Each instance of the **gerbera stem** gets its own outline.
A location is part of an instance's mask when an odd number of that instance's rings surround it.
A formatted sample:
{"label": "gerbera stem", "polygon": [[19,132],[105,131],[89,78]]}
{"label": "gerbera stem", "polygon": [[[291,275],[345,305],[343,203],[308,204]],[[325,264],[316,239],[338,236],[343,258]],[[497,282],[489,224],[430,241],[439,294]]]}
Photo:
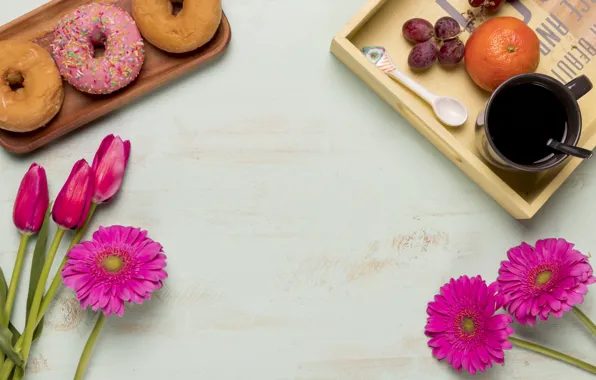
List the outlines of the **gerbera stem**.
{"label": "gerbera stem", "polygon": [[4,319],[4,324],[7,324],[11,316],[19,280],[21,273],[25,255],[26,251],[27,243],[29,239],[29,234],[24,233],[21,237],[20,245],[19,246],[16,261],[13,270],[9,287],[6,301]]}
{"label": "gerbera stem", "polygon": [[591,373],[596,374],[596,366],[590,364],[573,357],[537,344],[536,344],[523,340],[513,337],[509,337],[508,340],[513,344],[519,347],[536,352],[549,357],[565,362],[569,364],[580,368]]}
{"label": "gerbera stem", "polygon": [[596,335],[596,326],[579,308],[574,306],[572,309],[573,312],[577,317],[590,331],[595,337]]}
{"label": "gerbera stem", "polygon": [[[33,334],[37,325],[37,317],[39,310],[39,308],[45,287],[55,256],[65,232],[63,228],[58,228],[51,245],[45,262],[43,266],[31,306],[29,317],[23,334],[15,346],[17,350],[22,347],[20,352],[24,362],[26,365],[32,342]],[[14,366],[13,362],[7,359],[0,373],[0,380],[7,380]]]}
{"label": "gerbera stem", "polygon": [[85,346],[80,358],[74,378],[74,380],[82,380],[88,365],[89,360],[91,356],[92,351],[101,331],[106,319],[104,314],[100,310],[99,316],[94,328],[91,333]]}
{"label": "gerbera stem", "polygon": [[[39,324],[56,294],[56,293],[62,282],[61,272],[65,265],[68,257],[65,255],[58,270],[55,275],[50,286],[42,300],[37,318],[37,324]],[[92,217],[98,204],[92,203],[86,220],[83,226],[77,231],[70,244],[67,253],[72,249],[74,245],[78,244],[81,240],[86,231]]]}

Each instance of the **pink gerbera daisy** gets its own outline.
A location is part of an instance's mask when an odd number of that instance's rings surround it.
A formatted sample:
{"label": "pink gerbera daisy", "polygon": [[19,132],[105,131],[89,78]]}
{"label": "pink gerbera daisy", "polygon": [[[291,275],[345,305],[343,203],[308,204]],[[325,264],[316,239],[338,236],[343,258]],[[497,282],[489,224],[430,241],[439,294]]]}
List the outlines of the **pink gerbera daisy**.
{"label": "pink gerbera daisy", "polygon": [[138,228],[117,226],[101,227],[93,235],[93,240],[80,243],[74,246],[67,255],[68,259],[62,271],[62,275],[65,285],[70,288],[74,289],[83,309],[91,306],[94,311],[101,309],[106,316],[114,314],[123,315],[124,311],[124,302],[132,302],[140,304],[149,299],[151,292],[162,287],[162,281],[168,276],[165,271],[166,259],[160,244],[147,237],[147,232]]}
{"label": "pink gerbera daisy", "polygon": [[484,372],[487,366],[492,368],[492,363],[504,364],[504,350],[512,349],[512,345],[507,339],[514,331],[510,325],[513,321],[510,315],[504,314],[495,314],[502,306],[506,298],[496,292],[497,288],[496,282],[487,287],[486,282],[479,276],[471,278],[463,276],[456,280],[452,279],[440,289],[440,294],[436,295],[433,302],[429,302],[427,310],[428,316],[425,332],[430,339],[428,344],[432,349],[433,356],[440,360],[444,359],[455,369],[461,372],[462,368],[474,375],[477,371]]}
{"label": "pink gerbera daisy", "polygon": [[563,239],[552,239],[537,240],[535,248],[525,243],[511,249],[507,253],[509,261],[502,261],[499,271],[498,283],[501,291],[510,298],[505,307],[519,323],[524,324],[535,325],[537,316],[546,321],[550,314],[560,317],[574,306],[583,302],[583,297],[588,291],[587,285],[596,282],[591,265],[587,262],[589,258],[573,248],[575,246]]}

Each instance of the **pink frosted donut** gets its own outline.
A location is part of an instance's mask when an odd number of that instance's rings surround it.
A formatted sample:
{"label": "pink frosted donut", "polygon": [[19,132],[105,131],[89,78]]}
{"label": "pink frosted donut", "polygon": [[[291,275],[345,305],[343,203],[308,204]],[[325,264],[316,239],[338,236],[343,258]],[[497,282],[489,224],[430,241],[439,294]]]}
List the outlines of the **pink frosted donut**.
{"label": "pink frosted donut", "polygon": [[[115,6],[93,3],[88,5],[82,6],[64,17],[59,23],[54,32],[54,40],[52,44],[53,56],[61,74],[70,84],[81,91],[93,94],[109,94],[126,86],[138,76],[144,61],[144,46],[142,38],[132,17],[127,12]],[[105,46],[105,52],[103,56],[95,58],[95,46]]]}

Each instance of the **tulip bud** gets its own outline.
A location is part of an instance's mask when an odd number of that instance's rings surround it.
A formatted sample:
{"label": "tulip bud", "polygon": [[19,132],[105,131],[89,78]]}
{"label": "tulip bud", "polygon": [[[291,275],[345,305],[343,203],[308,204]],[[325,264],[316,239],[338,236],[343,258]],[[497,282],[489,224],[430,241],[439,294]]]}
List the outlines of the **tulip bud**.
{"label": "tulip bud", "polygon": [[130,141],[123,141],[120,137],[112,135],[108,135],[103,140],[94,158],[92,167],[95,178],[95,189],[93,197],[93,202],[97,204],[109,201],[116,193],[121,186],[131,149]]}
{"label": "tulip bud", "polygon": [[60,226],[65,229],[78,229],[83,226],[87,218],[91,204],[94,188],[94,180],[92,170],[86,160],[82,159],[76,162],[66,182],[57,196],[52,209],[52,216],[54,221]]}
{"label": "tulip bud", "polygon": [[37,164],[33,163],[21,181],[17,194],[16,200],[13,211],[13,221],[16,227],[23,233],[36,233],[41,229],[49,202],[49,195],[47,179],[45,169]]}

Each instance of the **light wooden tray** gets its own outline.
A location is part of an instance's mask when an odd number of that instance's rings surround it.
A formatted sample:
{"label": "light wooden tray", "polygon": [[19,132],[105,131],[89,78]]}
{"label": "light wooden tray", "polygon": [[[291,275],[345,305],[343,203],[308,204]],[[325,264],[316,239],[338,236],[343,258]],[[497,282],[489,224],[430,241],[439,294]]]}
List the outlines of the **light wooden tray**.
{"label": "light wooden tray", "polygon": [[[21,134],[0,130],[0,146],[13,153],[28,153],[106,114],[115,110],[196,68],[224,52],[231,40],[231,29],[225,14],[218,30],[212,41],[197,50],[186,54],[169,54],[158,49],[145,40],[145,60],[141,73],[133,83],[121,90],[112,94],[100,96],[86,94],[78,91],[64,80],[65,90],[65,97],[63,105],[58,115],[45,127],[33,132]],[[49,51],[53,30],[60,18],[67,13],[82,5],[94,2],[116,5],[131,13],[131,0],[54,0],[11,22],[0,28],[0,40],[16,39],[34,41]]]}
{"label": "light wooden tray", "polygon": [[[531,219],[545,203],[580,164],[582,160],[574,158],[569,159],[556,168],[540,173],[522,173],[501,171],[484,162],[474,146],[474,124],[479,111],[483,109],[489,94],[479,89],[468,77],[464,65],[452,70],[447,70],[436,64],[430,70],[416,74],[407,67],[407,56],[412,46],[402,37],[401,28],[404,22],[413,17],[422,17],[434,23],[438,18],[449,15],[444,8],[451,6],[461,14],[469,9],[468,0],[370,0],[358,14],[332,39],[331,52],[406,119],[425,137],[514,217],[518,219]],[[571,23],[568,9],[555,20],[566,23],[568,31],[567,35],[558,37],[558,42],[552,34],[546,39],[539,33],[540,39],[550,51],[548,55],[542,55],[538,71],[552,76],[556,73],[563,76],[562,68],[574,77],[585,74],[596,84],[596,58],[581,48],[588,42],[596,47],[595,37],[588,29],[595,20],[589,20],[587,27]],[[370,45],[380,45],[386,48],[398,67],[433,92],[443,95],[453,96],[464,102],[469,112],[468,122],[458,129],[443,126],[435,117],[430,106],[407,89],[388,77],[366,58],[360,49]],[[555,31],[552,17],[557,11],[531,1],[522,1],[518,4],[506,3],[496,15],[523,18],[534,29],[547,27],[551,32]],[[596,107],[587,106],[596,103],[596,88],[580,100],[583,117],[583,131],[579,146],[592,150],[596,145],[595,127]],[[590,63],[584,59],[581,70],[571,65],[568,52],[580,49],[573,55],[580,58],[582,49]],[[461,39],[466,40],[469,35],[465,32]],[[518,9],[530,11],[520,13]],[[564,77],[565,82],[572,79]]]}

